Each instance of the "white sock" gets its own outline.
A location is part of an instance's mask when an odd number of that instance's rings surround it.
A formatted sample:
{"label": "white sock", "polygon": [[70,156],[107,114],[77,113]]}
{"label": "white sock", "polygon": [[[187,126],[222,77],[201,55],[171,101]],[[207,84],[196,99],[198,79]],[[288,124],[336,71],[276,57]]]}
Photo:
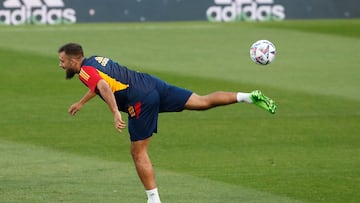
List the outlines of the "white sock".
{"label": "white sock", "polygon": [[161,203],[160,198],[158,193],[158,189],[156,188],[150,190],[146,190],[146,192],[148,199],[147,203]]}
{"label": "white sock", "polygon": [[251,99],[251,94],[249,93],[238,92],[237,95],[237,101],[240,102],[253,103],[253,101]]}

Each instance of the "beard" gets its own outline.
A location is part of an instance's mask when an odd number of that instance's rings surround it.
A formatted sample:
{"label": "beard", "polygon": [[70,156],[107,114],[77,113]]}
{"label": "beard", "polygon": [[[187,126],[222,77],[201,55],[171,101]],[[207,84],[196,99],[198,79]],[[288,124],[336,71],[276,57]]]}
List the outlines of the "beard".
{"label": "beard", "polygon": [[66,72],[66,79],[68,80],[72,79],[77,72],[73,70],[69,69],[67,69]]}

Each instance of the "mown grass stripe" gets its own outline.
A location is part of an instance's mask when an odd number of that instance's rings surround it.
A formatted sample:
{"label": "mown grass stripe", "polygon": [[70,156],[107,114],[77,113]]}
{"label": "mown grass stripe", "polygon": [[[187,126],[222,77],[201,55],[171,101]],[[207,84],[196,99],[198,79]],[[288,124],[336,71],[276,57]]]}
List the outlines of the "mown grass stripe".
{"label": "mown grass stripe", "polygon": [[[134,202],[145,202],[145,194],[137,177],[134,168],[131,164],[104,160],[76,155],[53,150],[43,147],[22,144],[1,140],[0,145],[1,156],[0,161],[0,202],[125,202],[129,203]],[[166,202],[192,202],[196,203],[209,202],[299,202],[292,199],[224,183],[158,169],[157,174],[163,201]]]}

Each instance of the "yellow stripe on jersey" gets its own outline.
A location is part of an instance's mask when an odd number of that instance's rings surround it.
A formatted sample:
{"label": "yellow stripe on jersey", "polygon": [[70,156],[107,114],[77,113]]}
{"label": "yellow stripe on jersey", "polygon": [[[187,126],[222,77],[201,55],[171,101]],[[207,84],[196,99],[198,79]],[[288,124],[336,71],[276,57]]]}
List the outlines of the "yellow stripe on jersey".
{"label": "yellow stripe on jersey", "polygon": [[129,87],[129,85],[128,84],[124,84],[118,81],[113,78],[112,78],[106,74],[98,70],[99,75],[108,83],[113,92],[114,92],[118,91],[123,90]]}
{"label": "yellow stripe on jersey", "polygon": [[80,73],[79,74],[84,80],[88,81],[88,80],[90,77],[85,71],[81,69]]}

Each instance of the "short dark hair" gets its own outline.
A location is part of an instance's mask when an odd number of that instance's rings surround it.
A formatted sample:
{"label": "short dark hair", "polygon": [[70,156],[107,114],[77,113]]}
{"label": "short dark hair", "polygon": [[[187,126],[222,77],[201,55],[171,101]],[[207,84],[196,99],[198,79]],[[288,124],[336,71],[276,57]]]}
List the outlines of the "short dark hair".
{"label": "short dark hair", "polygon": [[83,57],[84,55],[84,53],[81,45],[76,43],[68,43],[64,45],[59,48],[58,53],[65,52],[66,55],[77,57]]}

